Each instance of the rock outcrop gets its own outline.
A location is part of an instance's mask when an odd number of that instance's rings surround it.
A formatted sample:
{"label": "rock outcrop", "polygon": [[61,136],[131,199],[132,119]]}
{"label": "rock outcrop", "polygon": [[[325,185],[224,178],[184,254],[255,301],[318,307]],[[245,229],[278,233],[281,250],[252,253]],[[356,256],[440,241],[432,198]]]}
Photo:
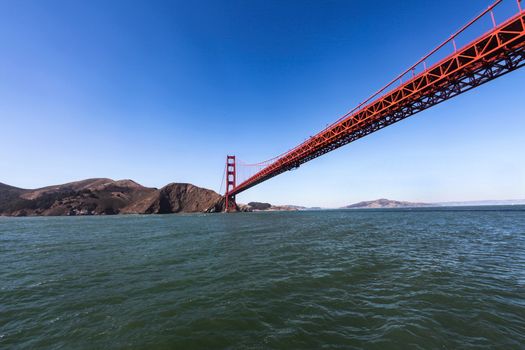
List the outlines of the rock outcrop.
{"label": "rock outcrop", "polygon": [[46,216],[63,215],[100,215],[123,214],[155,214],[189,212],[221,212],[224,205],[223,197],[213,191],[188,184],[172,183],[160,189],[145,187],[131,180],[122,180],[116,181],[105,178],[96,178],[31,190],[18,188],[0,183],[0,215],[15,216],[31,216],[42,215]]}
{"label": "rock outcrop", "polygon": [[292,211],[304,210],[308,209],[305,207],[290,205],[283,205],[277,206],[269,203],[255,202],[251,202],[244,206],[240,206],[240,210],[243,211],[250,211],[248,212],[255,211]]}
{"label": "rock outcrop", "polygon": [[254,202],[250,202],[249,201],[248,206],[252,208],[252,210],[267,210],[271,208],[273,206],[269,203]]}

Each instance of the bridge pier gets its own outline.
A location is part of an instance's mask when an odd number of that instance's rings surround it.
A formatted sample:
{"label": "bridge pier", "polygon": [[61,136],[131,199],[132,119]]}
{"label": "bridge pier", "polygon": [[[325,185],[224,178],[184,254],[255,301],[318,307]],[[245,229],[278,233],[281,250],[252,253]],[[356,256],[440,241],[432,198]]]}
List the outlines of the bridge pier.
{"label": "bridge pier", "polygon": [[236,212],[237,210],[237,206],[235,198],[235,196],[229,195],[225,195],[225,212]]}
{"label": "bridge pier", "polygon": [[235,156],[227,155],[226,172],[226,186],[225,199],[225,203],[224,212],[233,212],[237,211],[237,206],[235,198],[235,194],[230,194],[231,190],[235,189],[236,183],[236,160]]}

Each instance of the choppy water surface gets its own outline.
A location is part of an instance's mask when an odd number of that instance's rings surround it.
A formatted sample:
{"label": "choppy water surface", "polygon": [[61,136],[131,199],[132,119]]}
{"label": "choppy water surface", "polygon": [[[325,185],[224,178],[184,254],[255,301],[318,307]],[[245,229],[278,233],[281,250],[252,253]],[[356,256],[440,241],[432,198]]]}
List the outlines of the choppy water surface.
{"label": "choppy water surface", "polygon": [[525,342],[525,207],[494,207],[474,210],[383,210],[193,215],[38,218],[0,218],[0,348],[55,349],[98,348],[197,349],[223,348],[244,349],[288,348],[445,349],[523,349]]}

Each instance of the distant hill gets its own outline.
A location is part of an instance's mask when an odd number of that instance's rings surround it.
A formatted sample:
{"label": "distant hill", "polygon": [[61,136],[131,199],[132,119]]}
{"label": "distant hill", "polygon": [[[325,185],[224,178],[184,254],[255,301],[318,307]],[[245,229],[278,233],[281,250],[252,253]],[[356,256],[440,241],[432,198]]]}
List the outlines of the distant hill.
{"label": "distant hill", "polygon": [[436,205],[425,203],[418,203],[412,202],[398,201],[386,199],[379,199],[375,200],[369,201],[364,201],[343,207],[344,209],[348,209],[381,208],[400,208],[421,207],[430,207]]}
{"label": "distant hill", "polygon": [[342,207],[344,209],[354,209],[377,208],[406,208],[429,207],[445,207],[468,206],[486,206],[509,205],[521,205],[525,204],[525,200],[490,200],[474,201],[452,202],[427,203],[411,202],[399,201],[384,199],[376,199],[378,200],[365,201]]}
{"label": "distant hill", "polygon": [[222,196],[213,191],[184,183],[172,183],[160,189],[145,187],[131,180],[115,180],[104,178],[96,178],[36,189],[21,189],[0,183],[0,215],[9,216],[31,216],[42,215],[46,216],[75,215],[145,214],[154,214],[188,212],[209,212],[222,211],[224,203]]}
{"label": "distant hill", "polygon": [[437,205],[442,206],[489,206],[512,205],[525,205],[525,199],[518,200],[486,200],[472,201],[450,202],[446,202],[436,203]]}

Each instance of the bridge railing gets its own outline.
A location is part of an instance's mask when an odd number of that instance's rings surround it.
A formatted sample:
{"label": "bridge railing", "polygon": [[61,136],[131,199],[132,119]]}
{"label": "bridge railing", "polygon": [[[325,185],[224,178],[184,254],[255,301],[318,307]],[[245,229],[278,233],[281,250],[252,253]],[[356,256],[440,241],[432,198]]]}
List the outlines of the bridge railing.
{"label": "bridge railing", "polygon": [[[453,50],[457,51],[457,40],[460,35],[484,18],[490,15],[493,27],[497,25],[494,14],[494,9],[501,4],[504,0],[497,0],[485,10],[469,22],[462,27],[455,33],[411,66],[401,73],[388,83],[348,112],[335,121],[324,128],[319,133],[325,132],[333,127],[343,120],[367,107],[369,103],[385,95],[404,83],[408,82],[416,77],[417,74],[427,71],[432,66],[431,62],[434,57],[438,56],[447,45],[451,45]],[[269,160],[275,160],[286,154],[299,148],[308,142],[307,140],[297,146]],[[518,10],[522,11],[520,1],[518,0]],[[437,62],[445,57],[440,57],[434,60]],[[450,55],[454,55],[453,51]],[[266,163],[267,161],[260,163]]]}

